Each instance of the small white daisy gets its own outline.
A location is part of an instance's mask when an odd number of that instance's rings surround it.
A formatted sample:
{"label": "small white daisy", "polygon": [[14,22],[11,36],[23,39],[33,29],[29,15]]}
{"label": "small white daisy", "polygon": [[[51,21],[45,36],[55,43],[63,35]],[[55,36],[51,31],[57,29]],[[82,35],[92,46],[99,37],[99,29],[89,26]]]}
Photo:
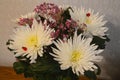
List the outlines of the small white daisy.
{"label": "small white daisy", "polygon": [[96,50],[97,48],[97,46],[93,44],[91,46],[90,43],[92,40],[92,38],[81,38],[82,35],[77,36],[76,32],[74,36],[75,37],[68,39],[68,41],[67,42],[63,42],[63,41],[59,39],[57,42],[54,42],[55,46],[56,44],[57,49],[55,48],[53,48],[53,52],[55,52],[50,54],[53,56],[54,56],[54,60],[58,61],[61,66],[60,65],[61,69],[62,70],[63,70],[67,69],[71,67],[73,72],[74,73],[78,75],[82,74],[83,75],[85,71],[89,70],[93,71],[95,71],[93,70],[98,68],[93,64],[96,62],[100,62],[102,58],[102,56],[99,56],[99,52],[100,53],[104,50]]}
{"label": "small white daisy", "polygon": [[22,15],[21,18],[34,18],[36,13],[34,12],[32,12],[25,15]]}
{"label": "small white daisy", "polygon": [[37,55],[42,56],[43,56],[43,46],[46,46],[51,44],[53,39],[52,37],[51,39],[51,32],[54,30],[47,28],[50,26],[47,26],[46,30],[45,28],[40,21],[40,23],[39,23],[35,20],[34,19],[33,24],[31,28],[29,26],[25,27],[24,26],[16,29],[15,31],[14,29],[14,35],[10,38],[15,41],[10,45],[14,50],[15,48],[15,52],[18,52],[14,55],[17,57],[18,56],[23,56],[27,55],[27,58],[30,58],[31,62],[31,63],[35,62],[35,60],[37,57]]}
{"label": "small white daisy", "polygon": [[36,13],[34,12],[30,12],[32,13],[29,13],[25,15],[21,15],[21,17],[14,20],[12,21],[17,22],[21,21],[19,20],[25,18],[31,19],[34,19],[36,15]]}
{"label": "small white daisy", "polygon": [[92,37],[93,35],[96,36],[103,38],[105,38],[102,36],[105,36],[105,32],[109,29],[106,27],[105,26],[105,25],[107,21],[105,21],[103,20],[104,16],[99,16],[99,13],[97,13],[95,14],[93,10],[89,9],[90,10],[86,10],[83,8],[79,9],[75,7],[73,9],[74,12],[70,12],[72,18],[77,21],[77,22],[79,26],[84,32],[83,34],[89,37]]}

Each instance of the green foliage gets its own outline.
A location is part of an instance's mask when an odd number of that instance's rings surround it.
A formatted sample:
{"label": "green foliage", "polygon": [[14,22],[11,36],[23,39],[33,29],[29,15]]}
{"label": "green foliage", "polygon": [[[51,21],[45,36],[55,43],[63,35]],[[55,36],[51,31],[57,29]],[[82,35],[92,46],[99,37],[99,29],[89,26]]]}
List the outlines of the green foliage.
{"label": "green foliage", "polygon": [[10,51],[14,51],[15,50],[8,47],[7,49]]}
{"label": "green foliage", "polygon": [[61,66],[55,61],[50,59],[53,59],[48,57],[53,57],[51,56],[50,55],[46,53],[43,57],[39,57],[36,61],[38,62],[31,64],[30,64],[28,60],[28,62],[26,61],[22,61],[20,60],[19,62],[15,62],[13,66],[13,67],[17,74],[19,74],[23,73],[25,77],[33,77],[34,79],[35,80],[77,80],[78,78],[78,76],[74,74],[73,73],[71,69],[65,70],[62,71],[59,66]]}
{"label": "green foliage", "polygon": [[85,73],[84,73],[86,77],[87,77],[91,80],[96,80],[97,79],[97,75],[100,75],[101,71],[100,67],[98,66],[100,65],[94,64],[94,65],[98,68],[93,71],[87,70],[89,71],[85,71]]}
{"label": "green foliage", "polygon": [[69,10],[73,11],[71,7],[68,7],[63,13],[61,16],[63,17],[63,23],[66,22],[67,19],[71,19],[71,16]]}
{"label": "green foliage", "polygon": [[101,73],[101,69],[97,64],[93,64],[97,67],[96,74],[96,75],[100,75]]}
{"label": "green foliage", "polygon": [[[14,40],[9,39],[6,43],[7,46],[10,46],[8,45],[13,44]],[[6,47],[8,48],[9,51],[14,51],[16,49],[11,49],[10,47]]]}
{"label": "green foliage", "polygon": [[87,77],[91,80],[96,80],[97,79],[96,75],[94,71],[85,71],[85,73],[84,73],[86,77]]}
{"label": "green foliage", "polygon": [[12,41],[13,43],[14,41],[10,39],[9,39],[6,43],[6,45],[10,45]]}
{"label": "green foliage", "polygon": [[105,49],[105,45],[106,47],[105,42],[109,42],[110,40],[107,36],[103,36],[106,38],[104,39],[103,39],[97,36],[93,36],[93,40],[92,40],[91,44],[95,44],[98,45],[98,49]]}
{"label": "green foliage", "polygon": [[26,66],[23,62],[15,62],[13,65],[13,67],[17,74],[20,74],[24,72],[25,70],[25,65],[27,68],[27,64]]}

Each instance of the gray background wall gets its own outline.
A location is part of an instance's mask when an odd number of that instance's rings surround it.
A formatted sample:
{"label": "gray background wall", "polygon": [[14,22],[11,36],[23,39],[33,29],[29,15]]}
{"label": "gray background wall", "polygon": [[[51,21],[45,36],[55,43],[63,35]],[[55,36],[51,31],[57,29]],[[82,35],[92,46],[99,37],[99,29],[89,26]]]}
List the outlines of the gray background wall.
{"label": "gray background wall", "polygon": [[[108,22],[106,25],[110,28],[109,29],[108,33],[111,34],[108,36],[112,39],[111,40],[108,45],[108,42],[106,48],[102,55],[104,56],[104,60],[100,63],[101,69],[102,67],[102,72],[101,77],[104,77],[105,79],[106,80],[120,80],[120,72],[119,74],[120,68],[120,0],[47,0],[53,2],[59,5],[68,4],[66,5],[71,5],[79,7],[82,6],[88,9],[89,8],[91,8],[95,10],[95,12],[100,12],[100,14],[104,14],[105,15],[105,19],[109,21]],[[15,26],[16,26],[11,20],[16,18],[23,14],[23,15],[27,13],[32,11],[36,5],[44,1],[38,0],[0,0],[0,66],[12,66],[12,65],[15,60],[14,55],[10,52],[7,49],[5,44],[8,39],[9,39],[9,35],[12,34],[12,31]]]}

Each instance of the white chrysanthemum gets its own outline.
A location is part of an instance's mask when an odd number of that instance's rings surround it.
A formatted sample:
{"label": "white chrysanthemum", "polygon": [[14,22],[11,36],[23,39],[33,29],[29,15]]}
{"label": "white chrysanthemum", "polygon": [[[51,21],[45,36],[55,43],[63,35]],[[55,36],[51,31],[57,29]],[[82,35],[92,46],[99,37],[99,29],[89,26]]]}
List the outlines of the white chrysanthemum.
{"label": "white chrysanthemum", "polygon": [[46,30],[45,28],[42,24],[42,23],[37,24],[39,23],[35,20],[34,19],[33,24],[31,28],[29,26],[25,27],[24,26],[16,29],[14,32],[14,35],[11,37],[14,41],[11,46],[11,48],[16,49],[15,52],[18,52],[14,55],[17,57],[18,56],[23,56],[27,55],[28,59],[29,57],[31,61],[31,63],[35,62],[35,60],[37,57],[37,55],[42,56],[43,56],[43,46],[46,46],[51,44],[53,39],[52,37],[51,39],[51,32],[54,30],[47,28],[50,26],[47,26]]}
{"label": "white chrysanthemum", "polygon": [[105,25],[107,21],[105,21],[103,20],[104,16],[99,16],[99,13],[97,13],[95,14],[93,10],[89,9],[90,10],[86,10],[83,8],[79,9],[75,7],[74,6],[73,11],[75,11],[70,13],[73,19],[77,21],[80,28],[83,29],[85,35],[88,36],[93,36],[91,35],[97,36],[103,38],[104,35],[105,37],[105,33],[108,29],[109,28],[105,27]]}
{"label": "white chrysanthemum", "polygon": [[77,36],[76,32],[72,40],[70,37],[67,42],[63,42],[63,41],[59,39],[56,43],[55,41],[55,44],[57,48],[58,49],[54,48],[53,47],[53,52],[55,52],[50,54],[55,57],[54,60],[58,61],[61,66],[60,65],[61,69],[62,70],[63,70],[67,69],[71,67],[73,72],[74,73],[78,75],[83,74],[84,74],[85,69],[86,70],[88,70],[95,71],[93,70],[98,68],[94,65],[94,62],[98,62],[101,61],[102,57],[103,56],[99,56],[99,52],[100,53],[104,50],[96,50],[97,46],[93,44],[91,46],[90,43],[92,40],[92,38],[86,38],[88,39],[82,38],[81,39],[81,35]]}

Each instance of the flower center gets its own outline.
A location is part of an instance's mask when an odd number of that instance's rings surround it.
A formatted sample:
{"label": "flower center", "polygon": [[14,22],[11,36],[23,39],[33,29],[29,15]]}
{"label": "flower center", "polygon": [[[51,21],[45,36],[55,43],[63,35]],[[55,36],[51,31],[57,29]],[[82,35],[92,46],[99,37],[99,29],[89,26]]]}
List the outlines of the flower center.
{"label": "flower center", "polygon": [[37,46],[38,40],[36,35],[31,35],[33,36],[29,36],[27,40],[27,45],[31,47],[33,46]]}
{"label": "flower center", "polygon": [[91,14],[90,13],[86,13],[86,21],[85,19],[86,24],[91,24],[91,22],[92,22],[90,18]]}
{"label": "flower center", "polygon": [[71,62],[75,62],[79,61],[80,57],[81,57],[81,53],[75,50],[75,51],[72,52],[71,61]]}
{"label": "flower center", "polygon": [[91,24],[92,21],[91,20],[89,17],[87,17],[85,22],[87,23],[85,24]]}

